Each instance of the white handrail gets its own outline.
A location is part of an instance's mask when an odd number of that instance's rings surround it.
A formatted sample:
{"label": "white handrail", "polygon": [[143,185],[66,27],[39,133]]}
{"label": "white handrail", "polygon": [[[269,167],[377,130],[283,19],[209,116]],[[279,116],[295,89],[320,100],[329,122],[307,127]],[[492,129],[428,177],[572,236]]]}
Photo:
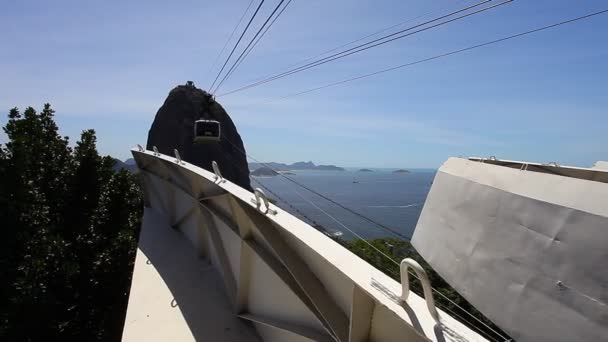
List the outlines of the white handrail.
{"label": "white handrail", "polygon": [[402,293],[400,300],[405,303],[407,300],[410,291],[408,269],[411,267],[415,272],[421,283],[428,310],[433,318],[436,322],[440,321],[439,315],[436,309],[431,285],[427,274],[420,264],[411,258],[404,258],[400,264],[400,272],[402,288]]}

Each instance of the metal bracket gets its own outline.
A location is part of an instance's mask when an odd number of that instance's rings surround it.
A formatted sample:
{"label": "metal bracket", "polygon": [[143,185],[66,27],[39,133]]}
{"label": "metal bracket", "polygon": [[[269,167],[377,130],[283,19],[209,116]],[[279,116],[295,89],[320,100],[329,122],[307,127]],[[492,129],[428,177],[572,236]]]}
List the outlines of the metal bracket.
{"label": "metal bracket", "polygon": [[140,152],[143,152],[144,150],[144,148],[139,144],[137,144],[137,147]]}
{"label": "metal bracket", "polygon": [[160,154],[156,146],[153,146],[153,155],[158,156],[160,156]]}
{"label": "metal bracket", "polygon": [[436,322],[440,321],[439,315],[436,309],[431,285],[427,274],[420,264],[411,258],[404,258],[400,264],[400,272],[402,288],[402,293],[400,298],[401,302],[406,302],[410,291],[408,269],[411,267],[415,272],[419,279],[421,284],[422,284],[424,296],[426,301],[427,307],[431,315]]}
{"label": "metal bracket", "polygon": [[560,165],[556,162],[550,162],[542,165],[549,166],[560,167]]}
{"label": "metal bracket", "polygon": [[527,171],[529,164],[527,163],[523,163],[520,168],[520,171]]}
{"label": "metal bracket", "polygon": [[484,163],[487,160],[495,161],[497,160],[496,156],[492,156],[494,155],[491,156],[487,158],[479,158],[480,163]]}
{"label": "metal bracket", "polygon": [[[259,188],[255,188],[254,191],[255,198],[251,199],[251,202],[255,204],[258,211],[262,212],[262,213],[266,214],[270,213],[270,214],[274,215],[278,214],[276,210],[270,209],[269,202],[264,192]],[[265,206],[265,210],[262,210],[261,207],[262,202],[263,202]]]}
{"label": "metal bracket", "polygon": [[214,177],[217,182],[218,180],[218,184],[225,182],[225,180],[222,175],[220,171],[219,167],[216,161],[212,161],[212,168],[215,174],[216,175]]}
{"label": "metal bracket", "polygon": [[181,157],[178,150],[176,149],[174,149],[174,154],[176,159],[176,163],[179,164],[185,164],[182,161]]}

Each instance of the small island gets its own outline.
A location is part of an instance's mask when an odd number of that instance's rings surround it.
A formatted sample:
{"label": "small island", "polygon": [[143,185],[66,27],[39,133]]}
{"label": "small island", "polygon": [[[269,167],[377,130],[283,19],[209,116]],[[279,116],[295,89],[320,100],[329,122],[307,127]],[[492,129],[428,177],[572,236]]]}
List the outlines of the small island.
{"label": "small island", "polygon": [[333,165],[320,165],[316,166],[315,170],[332,171],[345,171],[345,169],[344,168]]}
{"label": "small island", "polygon": [[359,172],[373,172],[373,170],[364,168],[359,170],[357,171]]}
{"label": "small island", "polygon": [[279,174],[279,173],[270,168],[266,167],[262,167],[260,168],[259,168],[250,173],[253,176],[275,176]]}
{"label": "small island", "polygon": [[280,171],[303,170],[311,170],[334,171],[345,171],[344,168],[333,165],[316,165],[311,161],[307,162],[296,162],[291,164],[279,163],[275,162],[259,163],[249,163],[249,170],[255,170],[261,167],[265,167],[267,166],[275,170]]}
{"label": "small island", "polygon": [[393,173],[398,174],[406,174],[411,172],[408,170],[402,169],[397,170],[393,171]]}

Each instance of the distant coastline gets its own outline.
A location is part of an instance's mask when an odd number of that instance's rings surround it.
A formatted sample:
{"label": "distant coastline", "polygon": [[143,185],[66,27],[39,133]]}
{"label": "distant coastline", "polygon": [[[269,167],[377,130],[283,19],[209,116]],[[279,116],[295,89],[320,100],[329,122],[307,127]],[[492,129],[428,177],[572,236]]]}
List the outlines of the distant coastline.
{"label": "distant coastline", "polygon": [[345,171],[344,168],[333,165],[316,165],[311,161],[306,162],[298,162],[290,164],[280,163],[276,162],[258,163],[249,163],[249,169],[254,172],[259,169],[263,168],[267,168],[276,171],[286,171],[309,170],[334,171]]}

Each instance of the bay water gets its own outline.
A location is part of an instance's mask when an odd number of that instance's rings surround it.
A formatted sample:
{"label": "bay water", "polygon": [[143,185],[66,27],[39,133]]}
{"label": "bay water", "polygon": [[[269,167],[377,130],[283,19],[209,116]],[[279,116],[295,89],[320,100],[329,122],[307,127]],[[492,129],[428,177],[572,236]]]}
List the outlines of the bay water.
{"label": "bay water", "polygon": [[[410,169],[408,173],[394,173],[395,169],[373,169],[373,172],[363,172],[358,169],[349,169],[343,171],[297,170],[286,176],[330,198],[339,203],[388,227],[409,239],[412,235],[436,171],[432,169]],[[349,240],[357,237],[350,230],[365,239],[388,237],[398,237],[393,233],[361,218],[279,176],[271,177],[252,177],[252,187],[260,187],[257,181],[275,194],[266,192],[269,197],[277,200],[277,205],[310,224],[320,225],[330,234]]]}

